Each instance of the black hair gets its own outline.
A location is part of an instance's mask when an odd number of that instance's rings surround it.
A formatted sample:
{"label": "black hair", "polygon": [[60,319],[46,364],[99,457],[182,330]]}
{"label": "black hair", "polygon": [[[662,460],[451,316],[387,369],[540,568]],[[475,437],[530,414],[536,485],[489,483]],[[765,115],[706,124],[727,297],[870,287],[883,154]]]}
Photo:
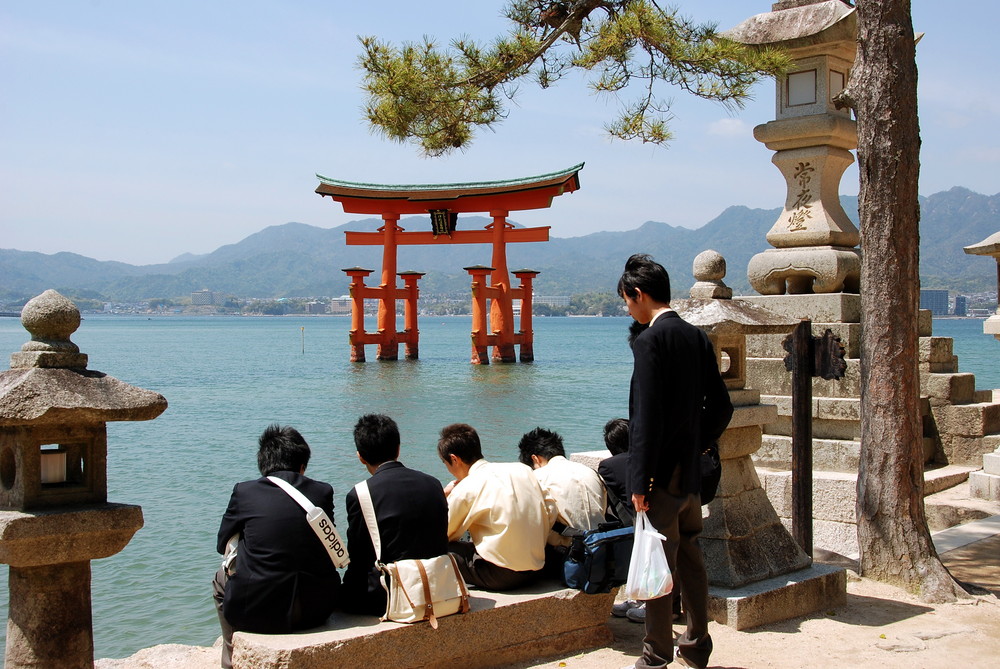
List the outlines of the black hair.
{"label": "black hair", "polygon": [[634,341],[642,332],[648,328],[648,324],[639,323],[637,320],[633,320],[629,327],[629,332],[627,340],[629,347],[632,348]]}
{"label": "black hair", "polygon": [[523,435],[518,445],[520,462],[530,467],[533,465],[531,455],[537,455],[547,460],[557,456],[565,456],[562,437],[557,433],[540,427],[536,428]]}
{"label": "black hair", "polygon": [[604,438],[605,444],[609,451],[614,455],[627,452],[629,448],[629,423],[627,419],[623,418],[615,418],[607,422],[604,427]]}
{"label": "black hair", "polygon": [[289,426],[284,426],[274,423],[267,427],[258,440],[259,448],[257,458],[259,470],[262,476],[267,476],[277,471],[291,471],[298,473],[308,464],[311,452],[307,443],[297,430]]}
{"label": "black hair", "polygon": [[654,261],[649,254],[634,254],[627,261],[623,272],[618,282],[617,291],[620,297],[628,296],[631,300],[635,298],[637,288],[657,302],[669,304],[671,295],[669,275],[662,265]]}
{"label": "black hair", "polygon": [[439,456],[447,465],[451,455],[455,455],[465,464],[470,465],[482,458],[481,442],[477,432],[472,426],[462,423],[455,423],[442,428],[437,446]]}
{"label": "black hair", "polygon": [[384,414],[367,414],[361,416],[354,427],[353,434],[354,440],[358,453],[369,465],[376,466],[398,458],[400,449],[400,436],[398,427],[394,420]]}

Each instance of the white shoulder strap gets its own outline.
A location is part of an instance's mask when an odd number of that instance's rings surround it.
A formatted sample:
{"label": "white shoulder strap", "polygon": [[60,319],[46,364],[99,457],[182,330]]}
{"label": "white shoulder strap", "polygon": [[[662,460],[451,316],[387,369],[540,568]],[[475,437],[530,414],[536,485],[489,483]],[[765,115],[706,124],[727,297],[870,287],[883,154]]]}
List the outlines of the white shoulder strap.
{"label": "white shoulder strap", "polygon": [[372,500],[369,489],[367,485],[367,481],[361,481],[355,486],[362,512],[370,534],[374,546],[377,563],[381,562],[381,542]]}
{"label": "white shoulder strap", "polygon": [[323,545],[336,568],[345,568],[349,563],[349,557],[346,547],[335,526],[330,518],[323,509],[314,505],[308,498],[286,481],[274,476],[268,476],[267,479],[283,490],[305,510],[308,523]]}
{"label": "white shoulder strap", "polygon": [[309,499],[287,481],[274,476],[267,476],[268,480],[284,490],[287,494],[303,508],[307,513],[316,507]]}

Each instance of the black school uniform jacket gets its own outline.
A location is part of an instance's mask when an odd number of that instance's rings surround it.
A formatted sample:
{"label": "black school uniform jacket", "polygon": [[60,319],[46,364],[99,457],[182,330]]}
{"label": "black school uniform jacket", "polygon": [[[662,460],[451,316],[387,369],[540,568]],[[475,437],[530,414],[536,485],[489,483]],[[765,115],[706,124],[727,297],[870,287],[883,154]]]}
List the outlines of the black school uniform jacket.
{"label": "black school uniform jacket", "polygon": [[634,367],[630,385],[629,416],[630,447],[628,453],[630,494],[649,494],[653,487],[666,488],[676,467],[680,467],[680,493],[691,494],[700,492],[701,474],[699,460],[704,446],[719,438],[729,423],[733,409],[725,384],[720,374],[711,342],[701,329],[686,322],[673,311],[666,311],[636,337],[632,344]]}
{"label": "black school uniform jacket", "polygon": [[[436,478],[405,466],[396,460],[381,464],[367,482],[375,511],[382,549],[381,558],[383,563],[406,559],[435,557],[447,553],[448,508],[442,485]],[[348,522],[347,539],[351,561],[345,574],[342,600],[344,610],[381,616],[386,610],[385,592],[379,580],[379,572],[374,566],[376,557],[373,543],[363,516],[356,491],[352,488],[345,498]]]}
{"label": "black school uniform jacket", "polygon": [[[237,630],[274,634],[315,627],[323,624],[337,605],[340,578],[326,550],[306,520],[304,509],[283,490],[264,478],[236,484],[219,530],[217,549],[222,553],[230,536],[241,532],[234,574],[229,577],[225,590],[223,613],[229,623]],[[333,519],[333,490],[330,485],[289,471],[280,471],[272,474],[290,483]]]}

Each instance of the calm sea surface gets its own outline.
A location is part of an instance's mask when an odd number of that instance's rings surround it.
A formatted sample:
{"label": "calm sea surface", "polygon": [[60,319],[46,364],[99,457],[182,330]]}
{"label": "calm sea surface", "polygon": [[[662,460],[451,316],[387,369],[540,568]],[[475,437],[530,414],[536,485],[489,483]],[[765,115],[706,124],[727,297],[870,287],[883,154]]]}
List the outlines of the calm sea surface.
{"label": "calm sea surface", "polygon": [[[450,422],[468,422],[480,431],[486,458],[499,461],[515,460],[519,435],[540,424],[562,433],[569,453],[602,447],[602,427],[609,418],[627,415],[627,387],[632,358],[626,344],[627,318],[535,318],[535,363],[481,366],[469,365],[469,317],[421,318],[420,361],[348,363],[348,317],[218,318],[87,316],[72,340],[90,357],[89,368],[165,395],[170,407],[155,421],[108,424],[108,501],[142,505],[145,525],[120,554],[92,563],[95,657],[125,657],[144,647],[166,643],[211,645],[219,633],[209,585],[218,563],[214,539],[234,483],[256,477],[256,439],[267,424],[276,421],[297,427],[314,451],[307,474],[331,482],[335,489],[335,521],[344,526],[343,496],[366,473],[357,459],[350,432],[359,414],[385,412],[399,422],[403,441],[401,461],[445,480],[449,476],[434,452],[438,430]],[[1000,387],[1000,343],[982,333],[982,320],[934,320],[934,335],[953,337],[961,371],[976,373],[978,389]],[[17,318],[0,318],[0,358],[19,349],[28,337]],[[6,619],[7,594],[3,594],[0,615]]]}

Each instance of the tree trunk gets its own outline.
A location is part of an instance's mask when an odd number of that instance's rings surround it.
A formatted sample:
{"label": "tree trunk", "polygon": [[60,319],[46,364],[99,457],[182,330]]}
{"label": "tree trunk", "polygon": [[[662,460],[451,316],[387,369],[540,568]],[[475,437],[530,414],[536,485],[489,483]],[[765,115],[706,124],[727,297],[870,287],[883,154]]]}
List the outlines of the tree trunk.
{"label": "tree trunk", "polygon": [[857,506],[858,530],[862,575],[905,588],[928,601],[948,601],[963,593],[938,558],[927,527],[923,499],[922,428],[919,407],[919,391],[917,314],[919,302],[918,223],[919,126],[917,117],[915,48],[909,0],[858,0],[858,54],[846,97],[853,102],[858,119],[859,199],[862,247],[862,334],[861,445]]}

